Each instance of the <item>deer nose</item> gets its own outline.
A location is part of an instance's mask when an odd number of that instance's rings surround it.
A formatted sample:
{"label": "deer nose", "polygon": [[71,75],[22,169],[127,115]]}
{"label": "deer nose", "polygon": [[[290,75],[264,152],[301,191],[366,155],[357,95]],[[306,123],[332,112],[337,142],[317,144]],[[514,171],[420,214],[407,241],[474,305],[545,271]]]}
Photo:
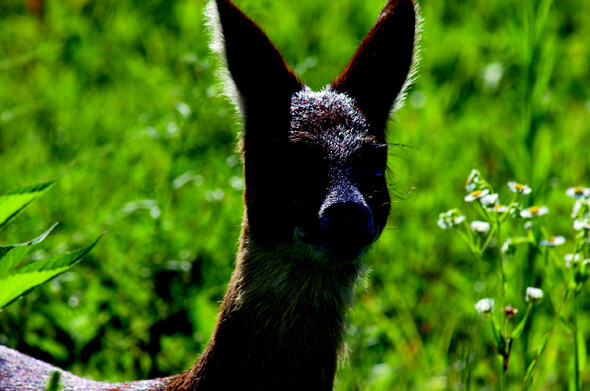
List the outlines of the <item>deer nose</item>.
{"label": "deer nose", "polygon": [[[323,205],[319,214],[320,226],[324,244],[329,252],[340,258],[348,258],[353,259],[357,257],[363,249],[375,239],[375,229],[371,210],[362,198],[358,199],[346,197],[350,199],[329,199]],[[359,192],[358,196],[362,197]]]}
{"label": "deer nose", "polygon": [[352,238],[362,239],[370,235],[372,230],[372,215],[368,207],[357,202],[351,201],[339,202],[330,205],[324,209],[320,215],[320,223],[325,233],[332,239],[343,239]]}

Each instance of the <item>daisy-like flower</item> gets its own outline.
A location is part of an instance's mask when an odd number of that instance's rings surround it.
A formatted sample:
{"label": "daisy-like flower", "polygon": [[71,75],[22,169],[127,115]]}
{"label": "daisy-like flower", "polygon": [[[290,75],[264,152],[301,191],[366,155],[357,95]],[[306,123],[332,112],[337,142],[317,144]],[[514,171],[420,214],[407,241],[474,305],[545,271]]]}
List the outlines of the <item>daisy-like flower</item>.
{"label": "daisy-like flower", "polygon": [[581,230],[583,229],[590,230],[590,219],[588,218],[582,218],[584,219],[580,219],[574,220],[573,226],[575,230]]}
{"label": "daisy-like flower", "polygon": [[527,185],[521,184],[514,181],[512,181],[508,183],[508,185],[511,191],[516,193],[523,194],[528,194],[531,192],[531,188]]}
{"label": "daisy-like flower", "polygon": [[480,199],[485,196],[489,194],[489,190],[488,189],[484,189],[482,190],[477,190],[473,191],[466,196],[465,199],[466,202],[471,202],[475,200]]}
{"label": "daisy-like flower", "polygon": [[473,221],[470,223],[470,227],[472,231],[480,233],[485,233],[489,232],[490,228],[490,224],[486,222],[480,221]]}
{"label": "daisy-like flower", "polygon": [[478,313],[490,313],[493,311],[494,307],[494,300],[490,298],[485,298],[480,300],[475,304],[475,308]]}
{"label": "daisy-like flower", "polygon": [[541,289],[532,287],[527,287],[525,297],[525,301],[530,302],[534,302],[538,301],[543,298],[543,292]]}
{"label": "daisy-like flower", "polygon": [[590,196],[590,188],[581,187],[577,186],[579,187],[572,187],[567,189],[566,193],[569,197],[577,199],[584,198],[589,198]]}
{"label": "daisy-like flower", "polygon": [[553,247],[558,246],[564,244],[566,240],[563,236],[556,236],[546,239],[542,240],[538,245],[545,246]]}
{"label": "daisy-like flower", "polygon": [[488,194],[480,198],[480,203],[481,201],[482,205],[496,205],[498,202],[499,201],[497,192],[492,194]]}
{"label": "daisy-like flower", "polygon": [[548,213],[548,208],[545,206],[531,206],[531,207],[521,210],[520,215],[525,218],[529,218],[536,217],[544,215]]}
{"label": "daisy-like flower", "polygon": [[474,191],[479,184],[481,176],[479,170],[473,169],[472,170],[466,182],[466,190],[470,193]]}
{"label": "daisy-like flower", "polygon": [[580,254],[566,254],[564,257],[565,263],[565,267],[567,268],[571,268],[572,263],[577,264],[581,259],[582,258]]}
{"label": "daisy-like flower", "polygon": [[[492,211],[498,213],[504,213],[508,211],[509,209],[509,207],[505,205],[501,204],[496,204],[492,206],[488,206],[487,210]],[[483,204],[483,201],[482,202]]]}
{"label": "daisy-like flower", "polygon": [[571,217],[575,219],[577,218],[581,218],[582,217],[590,211],[590,201],[584,198],[579,198],[581,199],[577,199],[572,210],[572,212]]}
{"label": "daisy-like flower", "polygon": [[439,214],[439,219],[437,223],[439,227],[446,230],[458,225],[465,220],[465,216],[460,214],[456,209],[452,209],[444,213]]}

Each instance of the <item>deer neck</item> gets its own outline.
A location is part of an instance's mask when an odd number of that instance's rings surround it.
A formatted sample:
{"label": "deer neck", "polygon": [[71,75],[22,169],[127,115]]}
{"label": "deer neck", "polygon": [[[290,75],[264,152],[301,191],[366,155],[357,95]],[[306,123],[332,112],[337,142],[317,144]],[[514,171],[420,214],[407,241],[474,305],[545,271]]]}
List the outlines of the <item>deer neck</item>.
{"label": "deer neck", "polygon": [[360,264],[356,262],[336,265],[307,256],[299,255],[291,247],[279,245],[270,250],[256,245],[244,228],[236,267],[222,305],[216,328],[208,346],[200,359],[191,370],[175,379],[170,389],[197,390],[245,389],[260,390],[332,390],[338,358],[343,346],[346,312],[352,298],[354,284],[360,272]]}

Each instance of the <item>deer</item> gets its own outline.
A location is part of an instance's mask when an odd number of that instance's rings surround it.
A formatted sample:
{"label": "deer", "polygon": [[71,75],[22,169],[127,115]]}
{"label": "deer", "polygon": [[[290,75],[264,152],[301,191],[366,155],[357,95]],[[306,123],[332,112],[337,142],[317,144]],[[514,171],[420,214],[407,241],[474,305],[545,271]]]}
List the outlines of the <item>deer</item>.
{"label": "deer", "polygon": [[364,270],[363,256],[384,230],[392,206],[386,177],[388,149],[386,138],[387,120],[402,100],[414,68],[417,13],[413,0],[388,0],[374,24],[343,71],[321,91],[312,91],[296,75],[264,32],[230,0],[211,0],[206,10],[213,33],[213,48],[221,57],[226,80],[226,91],[241,115],[243,123],[240,139],[245,185],[243,196],[245,207],[234,271],[221,304],[215,328],[207,346],[192,368],[183,373],[164,378],[122,383],[106,383],[84,379],[6,347],[0,347],[0,390],[44,390],[49,379],[56,371],[65,390],[250,390],[273,391],[306,390],[328,391],[333,389],[337,369],[345,348],[346,314],[352,304],[354,287]]}

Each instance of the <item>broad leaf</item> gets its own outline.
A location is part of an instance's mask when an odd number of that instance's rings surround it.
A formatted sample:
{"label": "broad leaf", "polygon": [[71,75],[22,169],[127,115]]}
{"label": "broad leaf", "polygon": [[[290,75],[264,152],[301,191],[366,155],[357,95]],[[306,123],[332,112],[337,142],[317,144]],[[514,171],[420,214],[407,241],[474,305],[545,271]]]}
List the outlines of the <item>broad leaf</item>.
{"label": "broad leaf", "polygon": [[79,262],[96,244],[100,238],[100,236],[94,243],[82,249],[70,253],[55,255],[32,263],[24,267],[20,268],[13,273],[1,279],[0,284],[2,288],[0,291],[0,310],[29,291],[34,288],[63,273]]}
{"label": "broad leaf", "polygon": [[32,246],[43,241],[58,224],[56,223],[38,237],[28,242],[17,244],[0,246],[0,279],[10,272],[23,258],[30,250]]}
{"label": "broad leaf", "polygon": [[0,228],[4,226],[34,200],[46,192],[54,182],[53,181],[30,186],[24,187],[0,196]]}

